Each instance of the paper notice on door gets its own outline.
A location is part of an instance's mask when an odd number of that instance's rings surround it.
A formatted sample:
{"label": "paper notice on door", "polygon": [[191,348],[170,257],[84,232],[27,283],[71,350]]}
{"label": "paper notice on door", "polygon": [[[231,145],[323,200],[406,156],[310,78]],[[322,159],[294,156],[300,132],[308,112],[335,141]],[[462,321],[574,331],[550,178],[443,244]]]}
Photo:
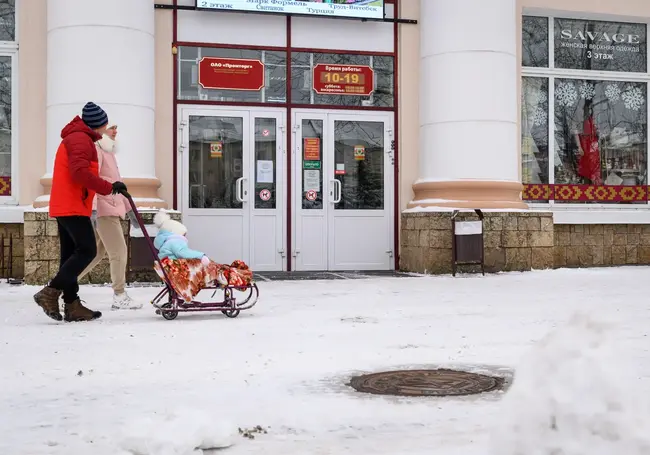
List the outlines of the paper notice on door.
{"label": "paper notice on door", "polygon": [[257,160],[257,177],[256,179],[257,183],[274,183],[274,175],[273,168],[274,164],[272,160]]}
{"label": "paper notice on door", "polygon": [[303,192],[313,191],[320,192],[320,170],[309,170],[307,169],[303,171]]}
{"label": "paper notice on door", "polygon": [[337,163],[336,166],[335,171],[335,175],[345,175],[345,164],[343,163]]}

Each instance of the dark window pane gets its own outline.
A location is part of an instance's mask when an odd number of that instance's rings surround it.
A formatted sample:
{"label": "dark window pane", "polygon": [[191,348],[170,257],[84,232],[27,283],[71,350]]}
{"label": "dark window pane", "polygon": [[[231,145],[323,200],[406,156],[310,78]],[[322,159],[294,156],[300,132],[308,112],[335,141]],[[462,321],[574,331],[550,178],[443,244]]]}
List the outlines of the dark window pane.
{"label": "dark window pane", "polygon": [[242,209],[242,203],[237,197],[236,185],[238,180],[243,174],[243,119],[238,117],[200,116],[189,116],[189,191],[190,197],[189,208],[198,208]]}
{"label": "dark window pane", "polygon": [[0,56],[0,196],[10,196],[12,191],[11,185],[12,155],[12,57],[6,56]]}
{"label": "dark window pane", "polygon": [[554,33],[555,63],[556,68],[625,72],[647,72],[647,28],[645,24],[568,19],[555,19]]}
{"label": "dark window pane", "polygon": [[384,206],[384,122],[346,121],[334,121],[335,177],[340,183],[340,202],[335,205],[335,210],[381,210]]}
{"label": "dark window pane", "polygon": [[15,19],[16,15],[15,10],[15,0],[0,0],[0,41],[15,41]]}
{"label": "dark window pane", "polygon": [[[393,57],[346,54],[318,53],[309,53],[297,52],[292,54],[292,102],[296,104],[314,104],[327,105],[392,107],[394,102],[393,89]],[[374,92],[369,96],[345,95],[329,95],[317,94],[313,89],[313,67],[318,64],[355,65],[370,66],[374,72]]]}
{"label": "dark window pane", "polygon": [[521,147],[522,157],[522,184],[544,184],[549,183],[548,166],[549,154],[548,139],[549,133],[548,114],[549,110],[548,97],[548,78],[523,77],[522,82],[521,104],[522,108],[521,119],[521,125],[522,143]]}
{"label": "dark window pane", "polygon": [[524,16],[522,20],[522,66],[527,67],[548,67],[549,63],[549,44],[548,40],[549,30],[549,21],[547,17]]}
{"label": "dark window pane", "polygon": [[632,186],[637,185],[647,185],[647,88],[646,83],[615,81],[555,79],[555,138],[556,142],[555,163],[555,184],[583,184]]}
{"label": "dark window pane", "polygon": [[255,118],[255,205],[255,209],[276,209],[276,162],[277,140],[276,133],[277,127],[275,118]]}
{"label": "dark window pane", "polygon": [[[213,101],[281,103],[286,102],[286,52],[217,48],[196,48],[180,47],[179,52],[179,58],[180,74],[178,99],[183,100],[208,100]],[[218,90],[202,88],[198,82],[198,63],[202,57],[211,57],[259,60],[265,65],[265,86],[260,90]]]}

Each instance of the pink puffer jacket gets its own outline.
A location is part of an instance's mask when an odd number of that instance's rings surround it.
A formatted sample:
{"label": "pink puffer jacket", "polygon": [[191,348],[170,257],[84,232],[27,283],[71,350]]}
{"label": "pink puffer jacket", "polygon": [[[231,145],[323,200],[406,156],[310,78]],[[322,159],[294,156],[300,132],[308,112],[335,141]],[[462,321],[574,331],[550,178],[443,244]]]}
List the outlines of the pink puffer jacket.
{"label": "pink puffer jacket", "polygon": [[[104,179],[112,183],[116,181],[121,181],[121,178],[115,154],[115,142],[109,137],[104,135],[101,140],[97,141],[96,146],[98,154],[99,168],[99,176]],[[130,209],[128,202],[122,195],[112,195],[102,196],[98,194],[93,203],[93,209],[97,211],[97,217],[118,216],[124,219],[126,214]]]}

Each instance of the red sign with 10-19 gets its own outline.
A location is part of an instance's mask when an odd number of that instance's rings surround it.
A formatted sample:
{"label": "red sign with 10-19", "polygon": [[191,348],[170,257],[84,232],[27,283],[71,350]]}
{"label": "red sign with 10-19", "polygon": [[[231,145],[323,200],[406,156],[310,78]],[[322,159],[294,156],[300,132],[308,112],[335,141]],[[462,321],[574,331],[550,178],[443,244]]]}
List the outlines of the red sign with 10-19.
{"label": "red sign with 10-19", "polygon": [[370,96],[374,90],[374,72],[371,67],[363,65],[345,65],[323,64],[316,64],[313,69],[313,89],[318,94],[343,95]]}

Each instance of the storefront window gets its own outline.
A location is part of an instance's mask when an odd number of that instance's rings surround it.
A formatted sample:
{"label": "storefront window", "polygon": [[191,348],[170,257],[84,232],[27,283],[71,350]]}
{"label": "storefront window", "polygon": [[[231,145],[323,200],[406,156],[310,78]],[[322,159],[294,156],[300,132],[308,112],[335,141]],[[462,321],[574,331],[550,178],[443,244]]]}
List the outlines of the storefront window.
{"label": "storefront window", "polygon": [[554,45],[555,67],[565,69],[589,70],[645,73],[647,69],[647,53],[646,24],[641,24],[568,19],[561,19],[557,18],[554,22]]}
{"label": "storefront window", "polygon": [[16,195],[12,191],[12,172],[13,162],[12,155],[14,151],[12,129],[13,97],[14,90],[17,80],[15,72],[17,68],[15,64],[15,59],[18,54],[18,48],[15,38],[15,0],[0,0],[0,199],[9,202],[14,200],[8,198]]}
{"label": "storefront window", "polygon": [[[292,56],[291,69],[292,85],[292,104],[316,104],[325,105],[390,107],[394,106],[393,83],[393,57],[349,54],[317,53],[295,52]],[[346,94],[337,94],[344,90],[351,90]],[[314,80],[314,74],[318,79]]]}
{"label": "storefront window", "polygon": [[[647,90],[647,45],[645,24],[550,18],[525,17],[523,21],[523,73],[521,94],[522,178],[524,185],[524,199],[530,202],[576,203],[648,203]],[[548,68],[541,72],[535,68],[542,67],[542,43],[554,52]],[[614,73],[632,73],[618,79]],[[609,71],[609,77],[597,72]],[[542,22],[552,29],[541,27]]]}
{"label": "storefront window", "polygon": [[15,41],[15,0],[0,0],[0,41]]}
{"label": "storefront window", "polygon": [[524,16],[522,20],[522,65],[525,67],[548,67],[549,56],[548,33],[548,18],[544,17]]}
{"label": "storefront window", "polygon": [[646,83],[564,79],[555,78],[555,138],[556,144],[555,183],[560,184],[619,185],[634,186],[647,184],[647,124]]}
{"label": "storefront window", "polygon": [[549,184],[549,161],[548,135],[549,131],[548,120],[548,78],[523,77],[521,102],[522,108],[521,123],[522,145],[522,182],[526,184]]}
{"label": "storefront window", "polygon": [[[276,51],[196,47],[180,47],[178,52],[179,64],[179,100],[199,100],[233,102],[280,103],[286,102],[286,52]],[[218,78],[213,76],[218,73]]]}

